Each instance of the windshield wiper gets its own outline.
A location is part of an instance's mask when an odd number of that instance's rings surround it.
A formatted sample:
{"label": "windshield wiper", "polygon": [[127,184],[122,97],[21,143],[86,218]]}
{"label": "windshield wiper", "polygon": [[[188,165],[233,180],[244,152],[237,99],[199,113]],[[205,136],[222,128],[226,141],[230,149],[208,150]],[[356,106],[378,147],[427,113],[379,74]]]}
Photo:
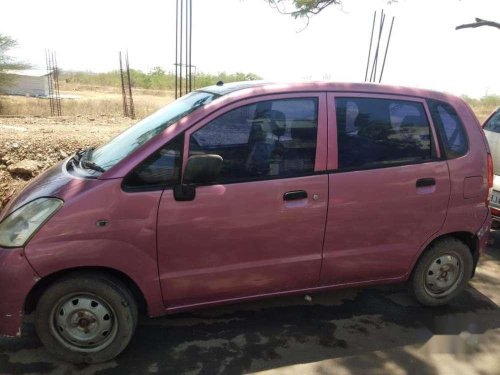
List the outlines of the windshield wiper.
{"label": "windshield wiper", "polygon": [[102,173],[106,172],[105,171],[102,167],[98,165],[94,162],[90,160],[89,159],[90,155],[95,148],[93,147],[83,150],[77,152],[74,158],[76,162],[77,162],[84,168],[93,170]]}
{"label": "windshield wiper", "polygon": [[89,155],[87,154],[94,150],[94,147],[89,147],[91,148],[83,149],[79,149],[75,154],[72,159],[73,160],[76,162],[80,162],[84,156]]}
{"label": "windshield wiper", "polygon": [[82,159],[80,162],[81,165],[85,168],[93,170],[99,172],[103,173],[106,171],[102,167],[91,161],[86,159]]}

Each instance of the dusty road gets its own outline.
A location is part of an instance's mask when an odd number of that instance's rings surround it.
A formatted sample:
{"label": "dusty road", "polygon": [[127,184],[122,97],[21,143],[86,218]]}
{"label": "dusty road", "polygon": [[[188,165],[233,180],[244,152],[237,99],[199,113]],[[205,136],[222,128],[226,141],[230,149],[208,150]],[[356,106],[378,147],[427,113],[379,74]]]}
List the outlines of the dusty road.
{"label": "dusty road", "polygon": [[142,319],[130,346],[115,360],[105,364],[90,366],[73,366],[60,362],[49,355],[40,344],[28,319],[23,337],[19,339],[0,339],[0,373],[11,374],[41,373],[46,374],[219,374],[233,374],[263,372],[267,374],[476,374],[500,374],[500,230],[491,234],[498,246],[493,245],[482,259],[475,278],[468,290],[450,306],[439,308],[427,308],[417,305],[406,293],[403,286],[395,286],[317,294],[310,303],[300,296],[245,303],[152,320]]}

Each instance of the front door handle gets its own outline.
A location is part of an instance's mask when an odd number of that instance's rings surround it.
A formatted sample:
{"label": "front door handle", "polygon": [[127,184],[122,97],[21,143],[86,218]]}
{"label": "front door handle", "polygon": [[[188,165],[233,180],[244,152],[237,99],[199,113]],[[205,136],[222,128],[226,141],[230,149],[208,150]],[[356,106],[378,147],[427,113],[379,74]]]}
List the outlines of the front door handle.
{"label": "front door handle", "polygon": [[436,184],[436,180],[433,178],[421,178],[423,179],[418,179],[416,182],[416,186],[417,188],[424,187],[435,186]]}
{"label": "front door handle", "polygon": [[308,196],[306,191],[302,190],[297,190],[295,191],[291,191],[287,192],[283,195],[283,199],[286,201],[295,200],[306,199]]}

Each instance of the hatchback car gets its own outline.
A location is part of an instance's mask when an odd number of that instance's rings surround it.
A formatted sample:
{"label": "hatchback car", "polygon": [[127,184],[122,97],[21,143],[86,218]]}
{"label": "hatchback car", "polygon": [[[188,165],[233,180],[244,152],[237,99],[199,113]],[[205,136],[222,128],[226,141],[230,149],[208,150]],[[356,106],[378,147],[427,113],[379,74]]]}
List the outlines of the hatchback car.
{"label": "hatchback car", "polygon": [[286,84],[249,82],[217,85],[192,92],[151,115],[99,148],[81,151],[34,179],[0,215],[0,333],[19,336],[23,314],[34,312],[36,332],[49,351],[66,360],[77,363],[107,361],[120,353],[130,343],[141,308],[150,317],[228,302],[365,285],[408,282],[417,301],[432,306],[446,304],[467,286],[486,242],[490,225],[489,192],[492,182],[492,164],[487,142],[475,115],[461,98],[430,91],[368,84],[308,83]]}
{"label": "hatchback car", "polygon": [[493,112],[485,122],[483,126],[492,154],[494,175],[490,206],[493,220],[493,224],[497,229],[500,225],[500,107],[495,111]]}

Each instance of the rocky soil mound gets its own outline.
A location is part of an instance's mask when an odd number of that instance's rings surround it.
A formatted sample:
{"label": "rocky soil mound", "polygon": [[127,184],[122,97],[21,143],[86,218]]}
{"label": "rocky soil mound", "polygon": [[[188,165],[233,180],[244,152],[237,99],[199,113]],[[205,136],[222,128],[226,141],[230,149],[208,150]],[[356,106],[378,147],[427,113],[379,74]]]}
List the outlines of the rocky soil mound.
{"label": "rocky soil mound", "polygon": [[32,178],[59,161],[64,159],[79,149],[100,145],[116,135],[132,124],[133,120],[124,118],[103,116],[98,118],[72,117],[48,118],[25,117],[21,118],[7,117],[0,117],[0,209],[4,207],[11,198]]}

